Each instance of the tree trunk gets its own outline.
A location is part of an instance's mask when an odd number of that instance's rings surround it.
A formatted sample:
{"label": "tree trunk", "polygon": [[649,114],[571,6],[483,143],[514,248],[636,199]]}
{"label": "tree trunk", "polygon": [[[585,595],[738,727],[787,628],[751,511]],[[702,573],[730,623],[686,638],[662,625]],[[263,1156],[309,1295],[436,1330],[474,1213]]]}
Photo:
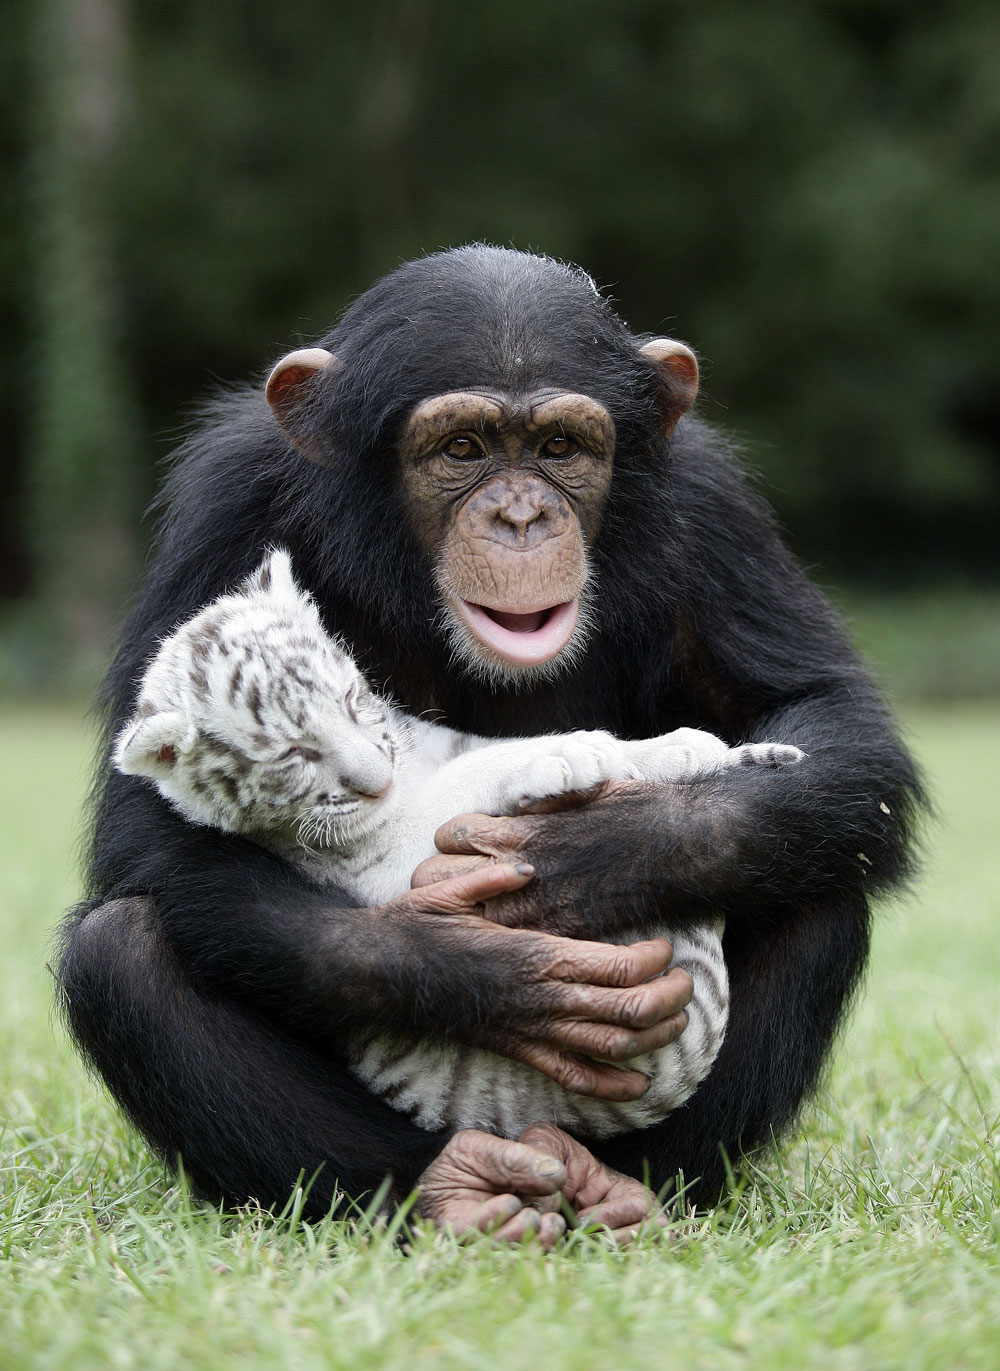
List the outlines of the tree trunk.
{"label": "tree trunk", "polygon": [[115,156],[122,126],[126,19],[123,0],[39,0],[34,33],[37,108],[31,181],[35,316],[34,346],[26,372],[34,421],[26,485],[34,585],[49,625],[70,662],[106,651],[135,554],[137,503],[141,482],[135,459],[135,425],[130,376],[121,344],[114,208]]}

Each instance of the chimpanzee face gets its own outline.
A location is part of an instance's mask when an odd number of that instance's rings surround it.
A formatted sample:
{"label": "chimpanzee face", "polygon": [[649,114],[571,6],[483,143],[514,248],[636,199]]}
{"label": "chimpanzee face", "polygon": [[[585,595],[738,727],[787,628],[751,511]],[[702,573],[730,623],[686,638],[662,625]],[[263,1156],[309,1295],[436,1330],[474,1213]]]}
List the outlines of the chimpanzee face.
{"label": "chimpanzee face", "polygon": [[485,666],[489,675],[527,680],[569,661],[585,640],[589,573],[586,549],[598,532],[613,470],[615,427],[603,404],[584,395],[544,390],[518,398],[498,392],[458,392],[434,396],[420,403],[409,417],[399,448],[399,468],[410,525],[431,561],[442,608],[442,624],[457,658],[472,668]]}
{"label": "chimpanzee face", "polygon": [[[588,605],[595,591],[587,554],[600,529],[614,471],[617,435],[613,417],[603,400],[542,377],[533,386],[522,370],[515,383],[471,384],[459,389],[446,386],[404,407],[391,459],[409,530],[425,553],[439,601],[439,624],[456,660],[475,674],[498,684],[517,686],[560,672],[580,654],[588,635]],[[269,405],[290,443],[310,459],[335,468],[337,459],[322,426],[350,365],[324,348],[308,348],[291,353],[276,364],[265,387]],[[659,397],[654,419],[660,433],[668,433],[695,399],[698,373],[695,357],[683,344],[665,338],[643,344],[628,341],[630,364],[656,383],[649,388]]]}

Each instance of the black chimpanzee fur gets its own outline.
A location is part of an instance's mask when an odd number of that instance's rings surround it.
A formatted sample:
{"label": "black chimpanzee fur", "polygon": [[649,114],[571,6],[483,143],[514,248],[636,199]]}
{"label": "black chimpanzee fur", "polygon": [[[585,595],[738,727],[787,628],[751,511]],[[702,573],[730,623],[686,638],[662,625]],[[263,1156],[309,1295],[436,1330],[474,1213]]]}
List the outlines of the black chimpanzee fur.
{"label": "black chimpanzee fur", "polygon": [[[451,726],[497,736],[600,726],[632,738],[693,724],[735,740],[767,739],[799,745],[809,756],[797,769],[754,769],[560,814],[558,846],[535,855],[535,891],[555,932],[608,937],[643,915],[675,926],[707,909],[724,910],[732,1006],[729,1034],[713,1071],[689,1104],[655,1128],[593,1147],[604,1160],[661,1186],[680,1170],[708,1197],[724,1179],[723,1146],[730,1157],[786,1126],[816,1078],[867,957],[870,898],[905,879],[921,786],[881,699],[830,609],[783,546],[768,511],[742,481],[723,438],[691,417],[662,439],[656,371],[584,275],[540,258],[477,246],[406,264],[357,300],[323,343],[344,365],[311,419],[332,454],[328,468],[306,460],[288,445],[257,388],[219,401],[184,448],[162,495],[159,549],[127,623],[102,696],[109,738],[132,710],[137,681],[160,636],[251,570],[272,544],[290,548],[297,574],[372,678],[412,712],[432,710]],[[67,1015],[77,1042],[149,1143],[213,1196],[282,1205],[300,1173],[320,1170],[307,1203],[314,1214],[330,1205],[335,1180],[352,1195],[372,1190],[390,1170],[406,1188],[444,1144],[374,1097],[343,1067],[338,1040],[353,1015],[471,1040],[518,1007],[512,968],[481,963],[432,929],[425,942],[358,913],[251,843],[185,824],[148,786],[103,768],[99,780],[87,902],[67,919],[60,972]],[[449,664],[428,564],[409,528],[394,473],[394,445],[407,412],[425,396],[480,385],[514,392],[556,385],[602,400],[617,426],[611,497],[591,559],[597,587],[595,628],[586,655],[560,679],[515,692],[489,689]]]}

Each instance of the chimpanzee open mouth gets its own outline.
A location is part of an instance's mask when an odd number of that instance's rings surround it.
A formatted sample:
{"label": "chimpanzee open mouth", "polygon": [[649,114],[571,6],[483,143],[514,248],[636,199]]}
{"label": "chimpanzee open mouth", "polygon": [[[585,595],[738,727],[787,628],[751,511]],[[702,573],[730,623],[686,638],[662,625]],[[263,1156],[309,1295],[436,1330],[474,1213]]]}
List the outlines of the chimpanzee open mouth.
{"label": "chimpanzee open mouth", "polygon": [[456,609],[476,638],[506,662],[516,666],[537,666],[553,659],[567,646],[576,627],[579,611],[579,598],[562,603],[519,612],[493,608],[463,600],[455,600]]}

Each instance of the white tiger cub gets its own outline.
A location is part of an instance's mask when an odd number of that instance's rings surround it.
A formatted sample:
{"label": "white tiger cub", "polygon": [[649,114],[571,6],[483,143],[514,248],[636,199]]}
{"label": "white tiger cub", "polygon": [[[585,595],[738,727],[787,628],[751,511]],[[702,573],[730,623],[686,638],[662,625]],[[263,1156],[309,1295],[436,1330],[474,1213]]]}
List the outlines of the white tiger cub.
{"label": "white tiger cub", "polygon": [[[709,733],[684,728],[652,740],[623,742],[602,731],[495,742],[409,717],[370,690],[344,645],[326,633],[312,598],[295,584],[288,553],[277,549],[238,589],[212,602],[164,640],[143,677],[135,715],[114,740],[113,762],[124,773],[146,776],[188,820],[252,838],[301,866],[313,880],[334,883],[370,906],[407,891],[414,866],[433,853],[435,828],[459,812],[511,813],[537,799],[585,789],[611,777],[677,782],[733,765],[789,765],[803,757],[799,749],[767,743],[731,748]],[[652,1125],[687,1100],[713,1065],[727,1027],[729,991],[721,946],[722,920],[679,932],[657,930],[674,944],[674,963],[687,968],[695,981],[687,1029],[675,1042],[628,1063],[651,1078],[647,1092],[635,1102],[611,1102],[575,1095],[527,1065],[473,1047],[423,1040],[415,1035],[356,1032],[348,1050],[353,1070],[371,1089],[426,1129],[476,1127],[513,1138],[533,1120],[545,1119],[597,1138]],[[624,943],[653,935],[638,930],[616,936]]]}

